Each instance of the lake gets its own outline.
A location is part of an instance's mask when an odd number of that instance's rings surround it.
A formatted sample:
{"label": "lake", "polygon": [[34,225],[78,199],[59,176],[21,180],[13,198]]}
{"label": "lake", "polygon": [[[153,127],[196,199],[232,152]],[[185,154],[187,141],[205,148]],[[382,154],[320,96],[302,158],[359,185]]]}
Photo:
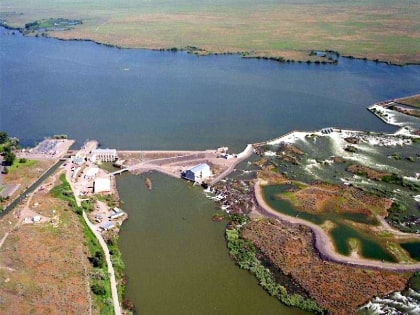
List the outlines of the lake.
{"label": "lake", "polygon": [[90,42],[61,41],[44,38],[24,37],[19,34],[7,36],[8,31],[2,28],[0,32],[0,103],[1,109],[0,128],[21,139],[24,144],[31,144],[53,134],[64,133],[82,143],[87,138],[98,139],[104,147],[115,147],[123,149],[201,149],[228,146],[236,151],[242,150],[246,144],[272,138],[294,129],[311,130],[331,126],[379,131],[395,130],[367,112],[366,107],[377,101],[418,93],[420,84],[420,66],[399,67],[341,58],[338,65],[284,64],[266,60],[242,59],[238,56],[215,56],[199,57],[183,53],[159,52],[143,50],[125,50],[103,46]]}
{"label": "lake", "polygon": [[[33,145],[44,137],[63,133],[77,140],[79,146],[86,138],[99,140],[103,147],[123,149],[202,149],[228,146],[235,152],[241,151],[246,144],[276,137],[291,130],[311,130],[331,126],[389,132],[396,128],[385,124],[367,111],[366,106],[378,101],[419,93],[420,66],[400,67],[365,61],[340,58],[338,65],[284,64],[266,60],[242,59],[237,55],[196,57],[182,52],[175,53],[111,48],[88,42],[72,41],[68,42],[45,38],[25,37],[0,28],[0,129],[21,139],[22,145]],[[154,191],[146,191],[142,177],[124,175],[118,179],[118,188],[123,202],[122,206],[129,214],[129,219],[121,230],[120,245],[129,278],[127,293],[143,314],[304,314],[299,310],[287,308],[268,296],[258,285],[254,277],[236,267],[229,257],[224,241],[224,225],[213,223],[211,217],[215,210],[214,204],[203,196],[201,190],[183,182],[155,174],[151,175]]]}

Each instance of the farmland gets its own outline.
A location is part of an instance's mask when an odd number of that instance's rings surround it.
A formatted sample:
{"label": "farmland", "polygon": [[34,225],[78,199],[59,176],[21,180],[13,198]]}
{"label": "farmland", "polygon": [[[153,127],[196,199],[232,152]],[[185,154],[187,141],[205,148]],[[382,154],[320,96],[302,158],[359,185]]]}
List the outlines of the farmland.
{"label": "farmland", "polygon": [[244,53],[254,56],[282,57],[297,60],[307,60],[310,50],[334,50],[344,55],[402,64],[407,63],[419,63],[420,53],[418,46],[420,35],[420,24],[417,18],[420,12],[420,3],[408,1],[362,1],[342,2],[323,0],[293,2],[266,0],[257,2],[248,0],[189,1],[185,0],[175,1],[166,0],[140,1],[67,1],[37,0],[29,2],[4,0],[0,7],[0,19],[6,22],[9,26],[22,28],[25,24],[44,19],[53,18],[79,19],[83,22],[70,30],[49,32],[49,36],[65,39],[87,39],[106,44],[132,48],[165,49],[173,48],[182,49],[188,46],[199,47],[205,53]]}

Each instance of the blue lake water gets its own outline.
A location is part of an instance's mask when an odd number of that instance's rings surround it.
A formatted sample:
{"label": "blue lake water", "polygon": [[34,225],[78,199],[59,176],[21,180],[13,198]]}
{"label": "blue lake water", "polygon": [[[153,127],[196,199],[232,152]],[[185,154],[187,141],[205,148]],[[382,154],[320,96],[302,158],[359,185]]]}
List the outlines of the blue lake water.
{"label": "blue lake water", "polygon": [[[294,129],[311,130],[329,126],[379,131],[394,131],[393,127],[386,125],[367,111],[366,107],[375,102],[420,93],[420,66],[399,67],[341,58],[338,65],[283,64],[270,61],[242,59],[238,56],[219,56],[197,57],[180,52],[176,53],[110,48],[90,42],[68,42],[45,38],[25,37],[0,28],[0,129],[19,138],[24,145],[31,145],[47,136],[64,133],[77,140],[79,145],[87,138],[99,140],[103,147],[115,147],[119,149],[200,149],[228,146],[235,151],[242,150],[246,144],[275,137]],[[230,260],[223,239],[223,228],[210,221],[215,206],[201,195],[200,190],[189,187],[184,183],[161,176],[152,177],[155,192],[144,189],[143,178],[125,175],[118,179],[118,188],[124,202],[122,206],[129,214],[130,218],[121,230],[120,245],[130,281],[126,291],[143,314],[196,314],[200,309],[202,314],[234,314],[237,309],[242,314],[304,314],[298,310],[283,307],[259,288],[253,276],[236,268]]]}
{"label": "blue lake water", "polygon": [[338,65],[283,64],[271,61],[242,59],[238,56],[218,56],[198,57],[184,53],[157,52],[144,50],[124,50],[102,46],[91,42],[67,42],[44,38],[24,37],[20,35],[6,35],[7,31],[0,29],[0,113],[0,128],[29,144],[55,133],[65,133],[81,142],[88,138],[99,139],[103,146],[124,149],[172,149],[211,148],[226,145],[239,152],[247,143],[261,141],[295,129],[311,130],[328,126],[385,131],[395,130],[367,112],[365,107],[377,101],[418,93],[420,84],[420,66],[399,67],[341,58]]}

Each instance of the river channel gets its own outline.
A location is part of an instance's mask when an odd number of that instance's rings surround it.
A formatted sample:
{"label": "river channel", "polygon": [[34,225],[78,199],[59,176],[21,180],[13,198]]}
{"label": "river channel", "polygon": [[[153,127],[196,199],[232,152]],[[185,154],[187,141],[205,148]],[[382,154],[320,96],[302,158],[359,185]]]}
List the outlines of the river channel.
{"label": "river channel", "polygon": [[[64,133],[81,143],[88,138],[100,140],[102,146],[123,149],[201,149],[228,146],[238,153],[246,144],[273,138],[294,129],[311,130],[329,126],[389,132],[395,130],[369,113],[365,108],[374,102],[419,93],[420,66],[400,67],[365,61],[340,58],[338,65],[283,64],[271,61],[242,59],[238,56],[219,56],[197,57],[181,52],[176,53],[117,49],[86,42],[28,37],[0,28],[0,129],[19,138],[24,145],[31,145],[47,136]],[[212,223],[211,217],[215,210],[213,202],[205,197],[200,189],[181,181],[153,173],[153,192],[147,190],[141,177],[125,175],[118,178],[118,189],[129,218],[121,230],[120,244],[129,279],[127,294],[142,314],[304,314],[300,311],[284,307],[263,291],[252,276],[236,267],[229,257],[225,247],[223,223]]]}

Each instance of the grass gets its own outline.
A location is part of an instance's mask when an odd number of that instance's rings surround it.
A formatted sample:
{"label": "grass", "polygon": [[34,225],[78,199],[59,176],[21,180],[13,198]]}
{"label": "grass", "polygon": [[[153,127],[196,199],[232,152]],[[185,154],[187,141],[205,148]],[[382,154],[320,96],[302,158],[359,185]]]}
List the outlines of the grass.
{"label": "grass", "polygon": [[401,249],[401,248],[399,244],[392,242],[387,242],[386,245],[387,250],[393,254],[397,259],[399,261],[405,263],[412,263],[416,261],[412,259]]}
{"label": "grass", "polygon": [[[103,252],[101,246],[93,233],[89,228],[81,215],[81,210],[77,205],[69,183],[66,181],[65,174],[61,174],[60,177],[61,184],[54,187],[51,191],[52,196],[60,199],[68,203],[68,204],[78,216],[81,225],[83,229],[84,241],[84,245],[88,248],[88,252],[92,265],[93,273],[100,271],[101,273],[106,275],[108,271]],[[91,279],[91,287],[94,292],[93,295],[101,314],[113,314],[114,311],[113,306],[109,277],[99,278]],[[93,258],[99,255],[102,258],[99,263],[93,263]],[[93,288],[98,288],[102,289],[95,292]],[[101,291],[101,293],[97,292]]]}
{"label": "grass", "polygon": [[19,168],[20,167],[24,167],[29,168],[37,164],[37,162],[33,160],[24,160],[26,161],[22,163],[18,160],[20,159],[15,159],[12,165],[10,165],[9,170],[9,172],[11,172]]}
{"label": "grass", "polygon": [[406,97],[408,98],[403,98],[396,100],[398,103],[406,105],[417,108],[420,108],[420,95],[414,95],[416,96]]}
{"label": "grass", "polygon": [[[22,27],[27,23],[43,19],[63,17],[69,19],[80,19],[84,22],[71,31],[50,33],[54,36],[67,39],[77,38],[90,39],[103,43],[133,48],[162,48],[196,46],[215,53],[232,52],[254,52],[271,56],[287,55],[286,59],[303,58],[302,54],[314,49],[338,51],[345,55],[390,61],[394,63],[420,63],[420,53],[418,49],[418,39],[420,35],[420,25],[418,18],[420,11],[420,3],[415,2],[390,0],[385,2],[377,0],[367,1],[351,1],[340,2],[329,0],[299,1],[301,2],[264,0],[256,2],[249,0],[234,1],[234,0],[201,1],[181,0],[177,1],[159,0],[139,2],[110,0],[106,1],[97,0],[70,2],[63,0],[51,0],[19,1],[3,0],[0,9],[0,17],[6,20],[11,26]],[[8,12],[16,12],[24,14],[4,14]]]}
{"label": "grass", "polygon": [[15,192],[14,196],[21,194],[27,186],[29,186],[33,183],[48,169],[55,163],[51,160],[28,160],[24,163],[19,163],[19,159],[16,159],[13,164],[13,165],[9,167],[9,173],[3,177],[3,184],[20,184],[19,189]]}
{"label": "grass", "polygon": [[[37,224],[22,224],[17,226],[6,240],[0,254],[1,269],[0,280],[2,284],[0,310],[0,314],[59,314],[63,313],[72,314],[86,314],[90,308],[90,302],[86,290],[86,286],[89,280],[89,264],[83,244],[82,226],[78,223],[78,217],[68,209],[66,202],[55,198],[45,191],[38,191],[33,196],[31,203],[39,202],[39,206],[32,208],[38,213],[51,217],[53,210],[59,218],[58,224],[53,225],[49,222]],[[12,229],[16,222],[15,213],[8,213],[0,224],[1,234]],[[25,206],[19,205],[16,210],[20,210]],[[12,269],[2,268],[6,266]]]}
{"label": "grass", "polygon": [[33,160],[27,160],[24,162],[23,163],[19,162],[19,159],[15,159],[12,165],[10,166],[9,167],[9,173],[15,171],[19,168],[28,168],[32,167],[37,164],[37,161]]}

